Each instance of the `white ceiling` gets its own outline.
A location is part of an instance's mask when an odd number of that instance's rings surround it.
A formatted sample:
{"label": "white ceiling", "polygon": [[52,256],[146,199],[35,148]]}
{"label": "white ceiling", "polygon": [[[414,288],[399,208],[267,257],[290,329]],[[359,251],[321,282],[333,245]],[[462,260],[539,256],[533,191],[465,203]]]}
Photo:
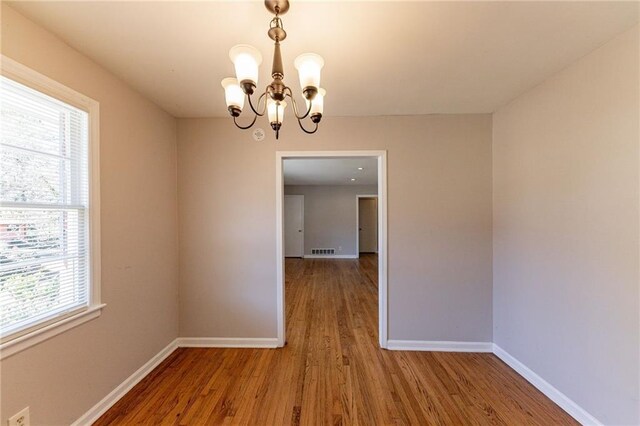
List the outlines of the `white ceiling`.
{"label": "white ceiling", "polygon": [[[638,2],[491,2],[311,1],[293,0],[290,11],[283,18],[288,37],[282,44],[286,75],[285,80],[297,93],[300,89],[293,63],[298,54],[308,51],[319,53],[326,61],[321,84],[326,88],[325,114],[336,116],[363,116],[411,114],[492,112],[515,97],[637,23],[639,6]],[[266,35],[270,18],[261,1],[187,1],[89,2],[77,1],[32,1],[10,2],[13,7],[58,35],[69,44],[113,72],[176,117],[227,116],[220,80],[234,73],[227,51],[235,44],[248,43],[260,49],[264,58],[259,85],[268,84],[273,45]]]}
{"label": "white ceiling", "polygon": [[[377,158],[371,157],[362,157],[358,158],[315,158],[293,159],[285,159],[283,169],[285,185],[373,185],[377,184]],[[350,179],[356,179],[354,182]],[[361,168],[364,170],[357,170]]]}

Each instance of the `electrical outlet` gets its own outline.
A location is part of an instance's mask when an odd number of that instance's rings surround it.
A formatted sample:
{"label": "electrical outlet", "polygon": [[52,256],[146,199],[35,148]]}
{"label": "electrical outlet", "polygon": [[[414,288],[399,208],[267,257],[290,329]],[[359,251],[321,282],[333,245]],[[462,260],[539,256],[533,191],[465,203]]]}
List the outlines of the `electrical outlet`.
{"label": "electrical outlet", "polygon": [[338,249],[339,252],[343,251],[342,250],[342,246],[339,246]]}
{"label": "electrical outlet", "polygon": [[8,426],[29,426],[30,424],[29,407],[26,407],[18,413],[8,419]]}

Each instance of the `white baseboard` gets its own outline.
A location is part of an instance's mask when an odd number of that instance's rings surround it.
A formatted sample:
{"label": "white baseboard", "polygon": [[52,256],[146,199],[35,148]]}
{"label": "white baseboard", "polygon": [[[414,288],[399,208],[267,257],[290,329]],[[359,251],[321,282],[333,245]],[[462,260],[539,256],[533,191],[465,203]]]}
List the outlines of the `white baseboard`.
{"label": "white baseboard", "polygon": [[274,348],[278,347],[278,338],[214,338],[192,337],[177,338],[178,347],[193,347],[226,348]]}
{"label": "white baseboard", "polygon": [[94,422],[118,401],[165,359],[178,347],[176,339],[168,345],[125,380],[106,396],[71,425],[74,426],[81,426],[90,425]]}
{"label": "white baseboard", "polygon": [[423,351],[462,352],[476,352],[493,353],[545,395],[580,423],[584,425],[602,426],[603,424],[576,403],[546,381],[522,363],[494,343],[486,342],[429,341],[398,340],[388,340],[386,349],[393,350]]}
{"label": "white baseboard", "polygon": [[500,347],[494,343],[493,348],[493,353],[555,403],[575,419],[583,425],[595,425],[599,426],[603,424],[573,401],[529,368]]}
{"label": "white baseboard", "polygon": [[71,425],[74,426],[81,426],[90,425],[94,422],[125,395],[129,391],[145,377],[177,348],[182,347],[200,347],[223,348],[274,348],[278,347],[278,338],[177,338],[153,357],[106,396]]}
{"label": "white baseboard", "polygon": [[448,341],[426,341],[404,340],[387,340],[387,349],[392,350],[421,351],[459,352],[487,352],[491,353],[493,350],[493,344],[490,342],[470,342]]}
{"label": "white baseboard", "polygon": [[356,259],[359,257],[356,255],[306,255],[302,256],[306,259]]}
{"label": "white baseboard", "polygon": [[[591,425],[599,426],[603,424],[577,404],[507,352],[495,344],[488,342],[427,341],[399,340],[388,340],[386,348],[390,350],[425,351],[460,352],[492,352],[576,420],[584,425]],[[178,338],[165,347],[71,425],[76,426],[91,425],[164,360],[178,347],[242,348],[278,348],[278,338],[208,338],[188,337]]]}

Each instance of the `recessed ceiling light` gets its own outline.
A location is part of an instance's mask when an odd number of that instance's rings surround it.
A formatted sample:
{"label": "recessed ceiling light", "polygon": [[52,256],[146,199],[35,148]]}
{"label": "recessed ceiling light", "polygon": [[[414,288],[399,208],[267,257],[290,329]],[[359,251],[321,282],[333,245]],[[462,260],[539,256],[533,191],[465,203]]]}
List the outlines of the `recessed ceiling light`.
{"label": "recessed ceiling light", "polygon": [[353,181],[356,181],[356,178],[352,178],[349,180]]}
{"label": "recessed ceiling light", "polygon": [[358,170],[363,170],[363,167],[358,167]]}

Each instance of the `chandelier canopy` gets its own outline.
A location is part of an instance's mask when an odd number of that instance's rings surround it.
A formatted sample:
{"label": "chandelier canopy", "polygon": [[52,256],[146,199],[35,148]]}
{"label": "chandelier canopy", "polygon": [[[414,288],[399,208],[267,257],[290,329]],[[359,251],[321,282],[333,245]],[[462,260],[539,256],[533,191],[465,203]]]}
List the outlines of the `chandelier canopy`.
{"label": "chandelier canopy", "polygon": [[[303,131],[309,134],[315,133],[322,118],[325,92],[320,86],[321,70],[325,62],[319,55],[312,53],[304,53],[296,58],[294,64],[299,74],[300,83],[306,106],[301,112],[294,98],[292,89],[285,85],[280,43],[287,36],[280,16],[289,10],[289,0],[265,0],[265,7],[276,16],[272,20],[267,34],[275,43],[271,76],[273,80],[260,95],[256,104],[251,99],[257,87],[259,66],[262,62],[262,54],[250,45],[237,45],[230,49],[229,56],[234,65],[236,76],[223,79],[221,83],[225,91],[225,98],[228,110],[238,128],[243,129],[250,129],[258,118],[267,114],[270,124],[278,139],[287,103],[284,99],[289,98],[294,115]],[[237,120],[244,108],[245,97],[254,116],[248,125],[240,125]],[[303,120],[308,117],[314,125],[310,131],[303,126]]]}

